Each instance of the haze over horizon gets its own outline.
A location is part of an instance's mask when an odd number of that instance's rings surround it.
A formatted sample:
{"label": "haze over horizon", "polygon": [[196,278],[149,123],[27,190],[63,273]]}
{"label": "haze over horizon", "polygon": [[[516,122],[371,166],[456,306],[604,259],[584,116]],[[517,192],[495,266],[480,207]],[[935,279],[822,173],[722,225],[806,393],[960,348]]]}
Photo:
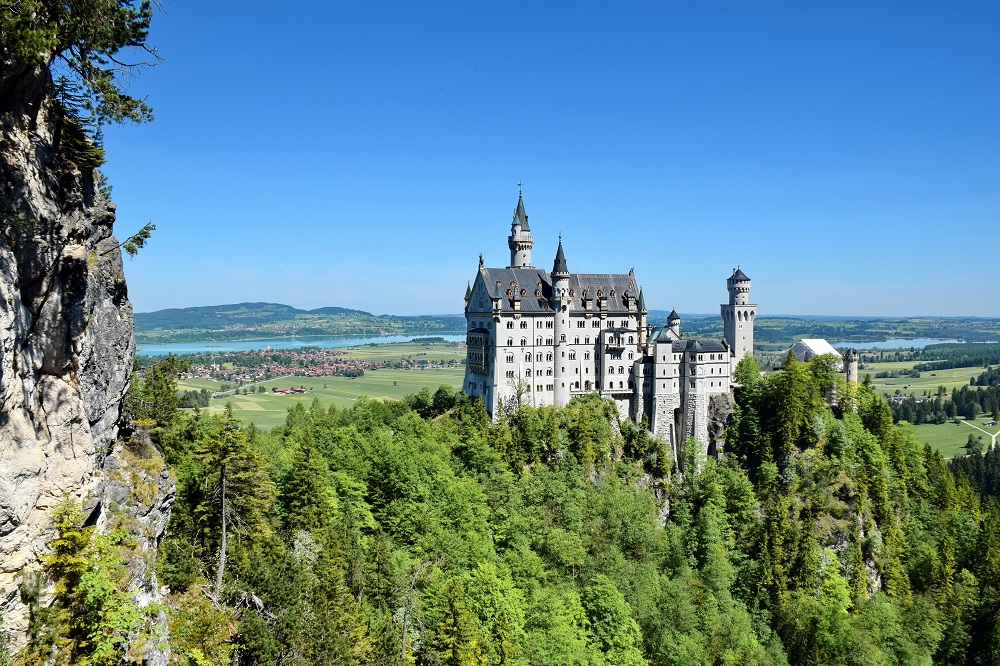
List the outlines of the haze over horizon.
{"label": "haze over horizon", "polygon": [[850,2],[828,7],[795,3],[684,5],[673,3],[491,4],[305,3],[289,10],[259,3],[166,3],[153,20],[150,38],[165,61],[132,83],[132,93],[149,98],[157,119],[147,126],[105,127],[106,171],[119,212],[116,232],[121,240],[150,220],[158,226],[148,246],[124,266],[135,311],[268,300],[309,310],[330,305],[402,315],[461,312],[464,291],[482,251],[487,265],[508,265],[506,241],[520,181],[534,239],[533,264],[550,270],[560,231],[571,272],[635,272],[650,308],[712,314],[726,298],[725,280],[737,264],[751,277],[760,313],[825,313],[835,316],[1000,316],[1000,303],[985,296],[994,282],[987,247],[1000,225],[1000,55],[993,41],[1000,13],[997,3]]}

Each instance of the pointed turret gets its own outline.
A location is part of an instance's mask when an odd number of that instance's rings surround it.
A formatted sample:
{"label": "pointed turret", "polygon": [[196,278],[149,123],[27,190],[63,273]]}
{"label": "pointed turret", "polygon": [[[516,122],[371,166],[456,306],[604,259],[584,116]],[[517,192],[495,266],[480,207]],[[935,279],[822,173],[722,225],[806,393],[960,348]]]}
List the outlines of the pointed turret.
{"label": "pointed turret", "polygon": [[508,246],[511,252],[511,261],[510,268],[531,267],[531,252],[533,245],[533,241],[528,223],[528,217],[525,210],[521,194],[519,189],[519,198],[513,216],[510,235],[508,239]]}
{"label": "pointed turret", "polygon": [[668,315],[667,322],[668,329],[676,339],[680,339],[681,336],[680,331],[680,327],[681,319],[675,309],[672,309],[671,313]]}
{"label": "pointed turret", "polygon": [[569,278],[569,273],[568,268],[561,242],[561,235],[560,237],[558,247],[551,275],[554,280],[562,278]]}
{"label": "pointed turret", "polygon": [[465,300],[465,307],[468,311],[468,307],[471,300],[472,295],[471,284],[467,282],[467,289],[465,295],[464,302]]}
{"label": "pointed turret", "polygon": [[637,305],[637,310],[641,313],[647,313],[648,311],[645,303],[643,290],[640,288]]}
{"label": "pointed turret", "polygon": [[519,190],[519,198],[514,212],[512,226],[520,225],[522,231],[527,232],[531,232],[528,223],[528,217],[524,208],[522,196]]}

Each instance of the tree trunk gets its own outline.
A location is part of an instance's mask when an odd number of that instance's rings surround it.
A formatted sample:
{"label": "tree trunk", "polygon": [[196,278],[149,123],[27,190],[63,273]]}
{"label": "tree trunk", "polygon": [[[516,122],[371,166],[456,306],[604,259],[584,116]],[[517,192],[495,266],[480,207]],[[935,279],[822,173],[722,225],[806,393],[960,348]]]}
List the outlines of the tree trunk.
{"label": "tree trunk", "polygon": [[221,596],[221,591],[225,566],[226,555],[227,535],[226,500],[226,466],[224,462],[221,467],[221,509],[222,513],[221,528],[221,546],[215,588],[215,600],[218,601]]}

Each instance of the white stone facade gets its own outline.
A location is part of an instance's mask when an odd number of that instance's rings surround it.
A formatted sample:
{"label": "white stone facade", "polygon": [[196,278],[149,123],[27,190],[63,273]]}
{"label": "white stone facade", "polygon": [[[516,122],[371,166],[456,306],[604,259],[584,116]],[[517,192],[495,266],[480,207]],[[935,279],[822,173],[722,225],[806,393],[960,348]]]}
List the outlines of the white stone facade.
{"label": "white stone facade", "polygon": [[688,340],[680,336],[680,318],[673,311],[666,327],[655,329],[647,325],[647,308],[632,271],[622,274],[570,274],[560,240],[552,273],[531,266],[532,239],[527,233],[527,218],[520,196],[508,240],[512,264],[505,268],[487,268],[481,259],[475,279],[466,290],[465,307],[468,334],[467,365],[464,388],[468,395],[481,398],[493,418],[518,404],[565,406],[573,396],[595,392],[615,402],[621,415],[640,423],[646,416],[651,432],[676,447],[691,436],[707,444],[709,403],[714,395],[729,394],[734,363],[753,350],[753,324],[757,306],[747,304],[750,280],[737,268],[727,282],[731,303],[723,305],[724,341]]}

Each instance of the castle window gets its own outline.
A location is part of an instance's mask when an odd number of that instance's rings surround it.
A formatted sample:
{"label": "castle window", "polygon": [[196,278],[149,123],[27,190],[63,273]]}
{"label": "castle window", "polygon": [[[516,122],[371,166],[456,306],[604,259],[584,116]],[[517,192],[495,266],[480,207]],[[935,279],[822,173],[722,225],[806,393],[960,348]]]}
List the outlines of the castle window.
{"label": "castle window", "polygon": [[512,370],[510,370],[506,372],[506,377],[509,378],[513,378],[514,376],[514,371]]}
{"label": "castle window", "polygon": [[580,328],[584,328],[585,326],[585,321],[583,320],[579,320],[577,323],[577,327]]}
{"label": "castle window", "polygon": [[629,352],[628,354],[628,358],[629,360],[633,360],[634,356],[633,352]]}
{"label": "castle window", "polygon": [[629,344],[633,344],[634,340],[634,337],[630,335],[628,338],[628,342]]}
{"label": "castle window", "polygon": [[546,360],[548,361],[552,361],[552,355],[553,354],[549,353],[547,354],[546,355]]}
{"label": "castle window", "polygon": [[610,366],[608,369],[609,374],[614,374],[615,369],[614,368],[613,366]]}
{"label": "castle window", "polygon": [[537,337],[536,339],[536,343],[537,345],[541,345],[542,343],[542,339],[541,337]]}
{"label": "castle window", "polygon": [[566,342],[566,338],[565,334],[561,334],[560,337],[560,342]]}
{"label": "castle window", "polygon": [[571,360],[575,360],[576,358],[576,353],[575,351],[571,351],[569,355],[569,359]]}
{"label": "castle window", "polygon": [[553,390],[553,385],[549,384],[550,385],[546,385],[546,390],[550,391]]}
{"label": "castle window", "polygon": [[552,369],[550,368],[546,370],[546,376],[552,376]]}
{"label": "castle window", "polygon": [[542,360],[542,354],[540,353],[539,352],[536,356],[536,361],[541,362]]}
{"label": "castle window", "polygon": [[532,355],[530,353],[526,353],[528,354],[525,354],[525,361],[527,362],[531,362],[532,359]]}
{"label": "castle window", "polygon": [[507,324],[507,329],[513,329],[514,327],[514,322],[512,321],[508,321]]}
{"label": "castle window", "polygon": [[527,329],[528,327],[528,322],[523,320],[520,323],[520,328],[523,329]]}
{"label": "castle window", "polygon": [[574,340],[574,344],[580,344],[580,339],[579,337],[575,337]]}
{"label": "castle window", "polygon": [[539,369],[536,371],[536,375],[538,376],[542,376],[542,371],[543,370]]}
{"label": "castle window", "polygon": [[611,290],[610,295],[611,298],[614,298],[616,294],[615,290]]}
{"label": "castle window", "polygon": [[624,368],[623,366],[619,366],[619,374],[624,374]]}
{"label": "castle window", "polygon": [[592,327],[595,328],[600,328],[600,324],[599,320],[593,320],[592,323]]}
{"label": "castle window", "polygon": [[536,388],[537,391],[540,392],[543,390],[543,386],[541,385],[537,385]]}
{"label": "castle window", "polygon": [[506,362],[511,363],[515,362],[514,361],[514,355],[512,354],[508,354],[506,358]]}
{"label": "castle window", "polygon": [[588,351],[584,353],[584,359],[586,360],[590,360],[591,356],[589,351]]}
{"label": "castle window", "polygon": [[580,383],[577,381],[574,386],[575,389],[579,390],[580,386]]}
{"label": "castle window", "polygon": [[621,381],[619,381],[619,388],[623,388],[624,386],[623,382]]}
{"label": "castle window", "polygon": [[690,384],[692,389],[696,388],[695,387],[695,381],[691,381]]}
{"label": "castle window", "polygon": [[553,328],[553,323],[550,319],[549,321],[546,321],[546,323],[545,327],[549,329]]}
{"label": "castle window", "polygon": [[526,345],[527,343],[527,342],[526,338],[521,337],[520,344],[522,347]]}
{"label": "castle window", "polygon": [[587,389],[587,391],[591,390],[592,385],[590,381],[588,380],[586,380],[584,386],[586,391]]}
{"label": "castle window", "polygon": [[508,338],[507,342],[507,346],[513,346],[513,338]]}
{"label": "castle window", "polygon": [[553,343],[553,339],[551,338],[546,338],[546,340],[545,344],[548,345],[552,345]]}
{"label": "castle window", "polygon": [[598,290],[597,295],[598,298],[603,298],[603,292],[602,290]]}
{"label": "castle window", "polygon": [[608,389],[613,389],[613,381],[609,381]]}
{"label": "castle window", "polygon": [[527,370],[525,370],[525,377],[530,377],[531,375],[531,370],[529,369]]}

